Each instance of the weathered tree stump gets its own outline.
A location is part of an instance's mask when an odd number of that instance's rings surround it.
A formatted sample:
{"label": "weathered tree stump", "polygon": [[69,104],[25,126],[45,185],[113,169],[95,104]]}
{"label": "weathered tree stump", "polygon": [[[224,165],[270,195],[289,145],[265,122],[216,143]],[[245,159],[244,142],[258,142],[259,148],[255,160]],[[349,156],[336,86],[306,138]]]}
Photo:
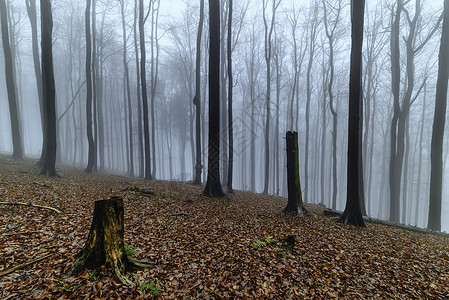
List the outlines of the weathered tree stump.
{"label": "weathered tree stump", "polygon": [[305,210],[303,204],[301,188],[299,172],[299,160],[298,155],[299,151],[298,144],[298,133],[293,131],[288,131],[286,134],[287,160],[288,200],[287,205],[282,212],[284,213],[288,213],[292,212],[302,216]]}
{"label": "weathered tree stump", "polygon": [[83,248],[77,255],[77,259],[68,275],[70,276],[75,275],[85,269],[93,269],[105,265],[112,268],[113,271],[123,284],[130,285],[134,284],[124,276],[125,272],[135,270],[133,269],[149,266],[146,264],[132,259],[126,254],[124,246],[124,210],[122,197],[112,197],[110,199],[95,201],[94,215],[87,240]]}

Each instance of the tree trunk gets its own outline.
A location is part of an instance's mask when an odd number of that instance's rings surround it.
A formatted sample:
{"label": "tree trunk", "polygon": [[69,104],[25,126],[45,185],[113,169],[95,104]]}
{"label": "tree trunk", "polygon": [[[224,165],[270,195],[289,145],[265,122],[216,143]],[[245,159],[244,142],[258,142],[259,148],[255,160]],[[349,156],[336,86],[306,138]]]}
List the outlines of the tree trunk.
{"label": "tree trunk", "polygon": [[88,163],[85,172],[92,173],[94,166],[95,147],[94,143],[92,123],[93,116],[92,113],[92,56],[91,35],[90,24],[91,26],[90,18],[91,0],[87,0],[85,15],[85,21],[86,43],[86,61],[85,65],[86,69],[87,93],[86,108],[87,128],[88,150]]}
{"label": "tree trunk", "polygon": [[129,279],[125,277],[124,273],[147,265],[132,259],[126,254],[124,246],[124,210],[122,197],[113,197],[110,199],[95,201],[94,215],[86,243],[80,252],[76,255],[77,259],[69,273],[69,276],[75,275],[86,268],[93,269],[105,265],[112,268],[115,274],[123,284],[131,285],[133,284]]}
{"label": "tree trunk", "polygon": [[431,148],[431,168],[430,191],[430,197],[428,221],[428,228],[439,231],[441,230],[442,187],[443,168],[442,155],[443,142],[447,101],[447,94],[449,71],[449,61],[448,57],[449,49],[449,0],[444,0],[444,17],[439,56],[439,65],[435,106],[434,121],[433,126]]}
{"label": "tree trunk", "polygon": [[220,92],[219,88],[220,80],[220,73],[219,69],[220,65],[220,11],[219,0],[209,0],[210,26],[210,41],[209,86],[209,132],[208,155],[208,165],[207,182],[203,194],[209,197],[225,197],[220,180],[219,159],[220,161]]}
{"label": "tree trunk", "polygon": [[140,61],[140,75],[142,95],[143,110],[144,138],[145,173],[144,177],[147,181],[152,179],[151,170],[150,147],[149,121],[148,106],[148,99],[146,81],[146,57],[145,46],[144,17],[144,7],[143,0],[139,0],[139,23],[140,45],[141,58]]}
{"label": "tree trunk", "polygon": [[287,213],[292,212],[296,213],[300,216],[302,216],[304,211],[301,188],[299,173],[299,158],[298,137],[298,133],[293,131],[288,131],[286,134],[287,160],[288,199],[287,206],[284,208],[283,213]]}
{"label": "tree trunk", "polygon": [[18,159],[22,159],[23,155],[21,132],[19,118],[19,112],[17,94],[17,90],[15,80],[13,59],[9,40],[8,25],[7,12],[6,5],[5,1],[1,1],[0,5],[1,23],[2,40],[5,58],[5,72],[9,106],[12,137],[13,147],[13,157]]}
{"label": "tree trunk", "polygon": [[127,37],[125,17],[125,5],[124,0],[121,0],[120,3],[122,24],[123,42],[123,61],[125,81],[125,106],[127,102],[128,108],[128,125],[129,155],[129,162],[127,174],[132,177],[134,176],[134,152],[133,129],[132,106],[130,86],[129,71],[127,57]]}
{"label": "tree trunk", "polygon": [[41,171],[40,173],[47,176],[56,177],[57,175],[55,167],[57,146],[56,129],[56,100],[52,50],[52,34],[53,22],[51,10],[51,4],[50,0],[41,0],[41,23],[42,45],[42,75],[43,89],[45,132],[45,141],[46,149]]}
{"label": "tree trunk", "polygon": [[204,0],[201,0],[200,5],[200,18],[199,20],[196,49],[196,79],[195,96],[193,102],[196,108],[196,118],[195,122],[196,130],[196,158],[195,171],[194,184],[201,184],[202,182],[201,178],[203,165],[202,167],[201,142],[201,79],[201,41],[203,28],[204,18]]}
{"label": "tree trunk", "polygon": [[352,24],[352,37],[351,56],[350,79],[349,104],[348,144],[347,182],[347,197],[345,210],[339,219],[339,221],[344,223],[363,227],[365,226],[360,207],[360,187],[359,178],[361,178],[361,169],[359,165],[361,162],[359,153],[361,150],[359,140],[361,136],[360,119],[361,107],[362,103],[361,98],[361,83],[363,32],[364,12],[365,0],[352,1],[352,14],[351,18]]}
{"label": "tree trunk", "polygon": [[233,5],[233,0],[229,0],[228,25],[227,55],[228,63],[228,133],[229,137],[228,144],[229,148],[227,180],[227,193],[234,193],[233,186],[232,187],[233,179],[233,165],[234,161],[233,136],[233,116],[232,112],[233,106],[233,86],[232,61],[232,27]]}
{"label": "tree trunk", "polygon": [[[42,129],[43,133],[45,129],[44,126],[44,112],[42,90],[42,76],[39,55],[38,30],[37,32],[37,21],[36,0],[26,0],[27,12],[30,20],[32,37],[32,41],[33,63],[34,69],[37,87],[39,106],[40,108]],[[40,166],[43,161],[43,156],[41,156],[40,161]],[[44,151],[41,152],[44,153]]]}

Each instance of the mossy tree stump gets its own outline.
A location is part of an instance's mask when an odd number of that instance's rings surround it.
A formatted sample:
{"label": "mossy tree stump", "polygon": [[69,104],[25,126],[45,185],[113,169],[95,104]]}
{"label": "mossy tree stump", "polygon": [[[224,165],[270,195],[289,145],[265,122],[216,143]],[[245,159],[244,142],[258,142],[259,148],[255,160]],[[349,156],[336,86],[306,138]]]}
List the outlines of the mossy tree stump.
{"label": "mossy tree stump", "polygon": [[83,248],[77,255],[77,259],[68,275],[70,276],[75,275],[85,269],[93,269],[105,265],[112,268],[113,271],[123,284],[132,285],[132,282],[124,276],[125,272],[134,270],[134,269],[149,266],[146,264],[132,259],[126,254],[124,244],[124,210],[122,197],[112,197],[110,199],[95,201],[94,215],[87,240]]}
{"label": "mossy tree stump", "polygon": [[287,205],[282,212],[284,213],[288,213],[292,212],[302,216],[305,210],[303,204],[301,188],[299,172],[299,160],[298,156],[299,152],[298,143],[298,133],[293,131],[288,131],[286,134],[287,160],[288,199]]}

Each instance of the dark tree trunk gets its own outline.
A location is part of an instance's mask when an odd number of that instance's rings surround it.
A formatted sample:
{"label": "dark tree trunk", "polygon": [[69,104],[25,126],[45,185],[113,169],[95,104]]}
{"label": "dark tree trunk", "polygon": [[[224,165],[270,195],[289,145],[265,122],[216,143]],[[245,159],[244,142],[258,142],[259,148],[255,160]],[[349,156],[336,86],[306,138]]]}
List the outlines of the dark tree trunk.
{"label": "dark tree trunk", "polygon": [[228,130],[229,138],[228,142],[229,150],[229,164],[227,176],[227,193],[234,193],[233,186],[232,187],[233,179],[233,165],[234,161],[233,142],[233,116],[232,112],[233,106],[233,84],[232,63],[232,28],[233,6],[233,0],[229,0],[228,25],[227,49],[228,75]]}
{"label": "dark tree trunk", "polygon": [[219,88],[220,80],[220,73],[219,69],[220,65],[220,11],[219,0],[209,0],[210,28],[210,42],[209,75],[209,132],[208,155],[208,169],[206,186],[202,194],[211,197],[225,197],[221,184],[220,179],[219,161],[220,157],[220,92]]}
{"label": "dark tree trunk", "polygon": [[7,12],[5,1],[0,1],[1,27],[3,48],[5,57],[5,73],[7,90],[9,107],[13,147],[13,158],[22,159],[23,155],[21,132],[19,118],[18,100],[17,98],[14,66],[10,44],[9,40]]}
{"label": "dark tree trunk", "polygon": [[203,165],[202,167],[201,141],[201,81],[201,41],[203,28],[204,18],[204,0],[200,0],[200,18],[199,20],[196,49],[196,79],[195,96],[193,102],[196,108],[196,147],[196,156],[195,173],[194,184],[201,184],[202,182],[201,178]]}
{"label": "dark tree trunk", "polygon": [[299,158],[298,137],[298,133],[293,131],[288,131],[286,134],[287,160],[287,175],[288,201],[287,206],[284,208],[283,213],[293,212],[302,216],[304,211],[301,188],[299,172]]}
{"label": "dark tree trunk", "polygon": [[53,23],[50,0],[40,0],[41,12],[42,66],[43,101],[44,105],[45,150],[46,149],[41,171],[39,173],[47,176],[56,177],[57,175],[55,167],[57,146],[56,125],[56,98],[53,66],[52,43],[52,35]]}
{"label": "dark tree trunk", "polygon": [[428,222],[428,228],[439,231],[441,230],[442,187],[443,168],[442,155],[443,141],[446,113],[449,70],[449,0],[444,0],[444,16],[442,33],[439,54],[439,66],[435,104],[435,108],[431,147],[431,168],[430,191],[430,196]]}
{"label": "dark tree trunk", "polygon": [[151,169],[150,144],[149,123],[148,103],[148,99],[146,81],[146,62],[145,41],[144,22],[145,24],[144,15],[144,7],[143,0],[139,0],[139,23],[140,45],[141,58],[140,63],[140,73],[141,77],[140,79],[141,83],[142,95],[143,110],[144,138],[145,152],[144,150],[145,162],[145,174],[144,178],[147,180],[152,180]]}
{"label": "dark tree trunk", "polygon": [[88,163],[85,172],[92,173],[94,167],[95,159],[95,147],[93,133],[93,129],[92,122],[93,124],[92,103],[92,56],[91,35],[91,31],[90,27],[91,25],[90,18],[91,4],[91,0],[87,0],[86,6],[85,17],[86,48],[86,62],[85,66],[86,70],[86,81],[87,86],[86,105],[87,130],[88,148]]}
{"label": "dark tree trunk", "polygon": [[88,268],[93,269],[105,265],[112,268],[115,274],[123,284],[131,285],[133,284],[129,279],[125,277],[124,273],[147,265],[132,259],[126,254],[124,246],[124,210],[122,197],[113,197],[110,199],[95,201],[95,205],[92,223],[90,229],[86,242],[82,250],[76,255],[77,259],[69,273],[69,276],[76,275],[81,271]]}
{"label": "dark tree trunk", "polygon": [[363,34],[364,12],[365,0],[352,1],[352,16],[351,14],[352,27],[351,31],[352,37],[351,56],[350,79],[349,104],[348,146],[347,183],[347,197],[345,210],[339,219],[340,222],[357,226],[365,226],[360,207],[360,187],[361,169],[359,165],[361,161],[359,154],[361,150],[359,140],[361,136],[360,119],[362,100],[362,91],[361,87],[362,73],[362,56]]}

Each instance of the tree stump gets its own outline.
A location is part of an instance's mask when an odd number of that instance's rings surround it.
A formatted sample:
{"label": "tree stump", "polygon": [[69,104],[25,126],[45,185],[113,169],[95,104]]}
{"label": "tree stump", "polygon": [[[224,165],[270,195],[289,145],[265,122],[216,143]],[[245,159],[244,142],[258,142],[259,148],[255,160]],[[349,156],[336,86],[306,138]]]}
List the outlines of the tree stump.
{"label": "tree stump", "polygon": [[299,151],[298,144],[298,133],[293,131],[288,131],[286,134],[287,160],[288,200],[287,205],[282,212],[287,213],[292,212],[302,216],[305,210],[303,206],[301,187],[300,181],[299,170],[299,160],[298,155]]}
{"label": "tree stump", "polygon": [[141,267],[149,266],[147,264],[134,260],[127,256],[124,246],[124,210],[122,197],[112,197],[110,199],[95,201],[94,215],[87,240],[83,248],[77,255],[77,259],[68,275],[72,276],[87,268],[92,269],[105,265],[112,268],[113,271],[123,284],[130,285],[134,284],[124,276],[125,272]]}

